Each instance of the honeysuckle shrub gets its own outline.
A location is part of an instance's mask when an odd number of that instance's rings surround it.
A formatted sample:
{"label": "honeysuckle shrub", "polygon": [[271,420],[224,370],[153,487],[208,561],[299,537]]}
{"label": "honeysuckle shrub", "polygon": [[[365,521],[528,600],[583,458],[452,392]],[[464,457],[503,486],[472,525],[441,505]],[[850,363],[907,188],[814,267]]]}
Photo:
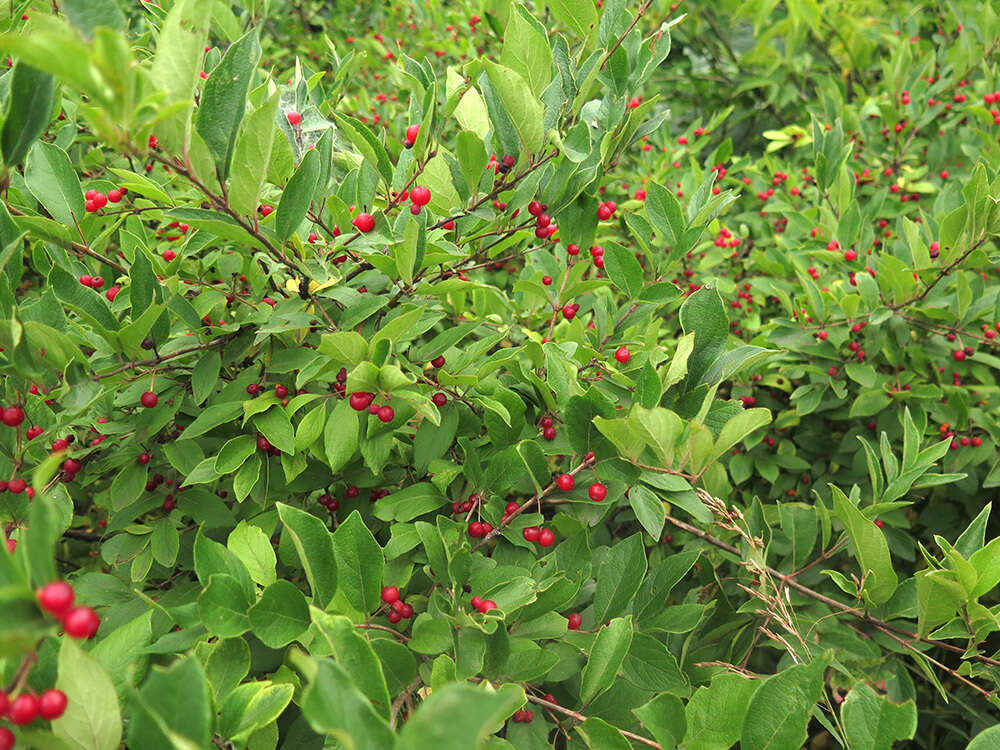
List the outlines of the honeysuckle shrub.
{"label": "honeysuckle shrub", "polygon": [[8,551],[0,554],[0,747],[81,750],[187,748],[617,748],[996,747],[1000,542],[990,506],[1000,484],[997,338],[1000,333],[1000,83],[994,74],[1000,22],[991,4],[963,0],[932,12],[904,2],[670,4],[578,1],[332,6],[325,2],[12,2],[0,25],[8,69],[0,78],[0,367],[3,373],[0,514]]}

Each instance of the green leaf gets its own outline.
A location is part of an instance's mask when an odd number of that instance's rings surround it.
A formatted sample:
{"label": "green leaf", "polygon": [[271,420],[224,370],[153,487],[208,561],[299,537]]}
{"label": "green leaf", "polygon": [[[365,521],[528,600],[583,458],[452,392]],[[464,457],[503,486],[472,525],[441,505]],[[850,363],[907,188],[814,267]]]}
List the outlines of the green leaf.
{"label": "green leaf", "polygon": [[549,0],[547,5],[557,19],[571,28],[582,39],[593,43],[598,26],[598,16],[595,4],[587,0]]}
{"label": "green leaf", "polygon": [[276,581],[276,555],[268,537],[260,527],[240,521],[230,533],[227,542],[227,547],[246,567],[252,580],[262,586],[268,586]]}
{"label": "green leaf", "polygon": [[210,747],[212,720],[211,693],[203,668],[197,659],[189,656],[180,659],[167,669],[155,667],[142,689],[135,697],[128,729],[128,747],[154,749],[178,747],[176,743],[186,741],[198,748]]}
{"label": "green leaf", "polygon": [[580,697],[581,703],[586,705],[610,687],[614,682],[631,645],[633,633],[631,616],[612,619],[607,625],[600,628],[588,654],[588,659],[581,676]]}
{"label": "green leaf", "polygon": [[[384,718],[390,718],[390,696],[382,664],[372,646],[347,617],[339,615],[329,615],[313,607],[311,611],[312,619],[320,636],[337,662],[348,674],[352,680],[372,702],[375,709]],[[319,643],[315,641],[311,647],[313,654],[321,653]]]}
{"label": "green leaf", "polygon": [[604,258],[607,275],[612,281],[617,286],[631,299],[637,299],[641,294],[643,287],[642,269],[634,253],[627,250],[616,243],[605,243],[605,253]]}
{"label": "green leaf", "polygon": [[725,349],[729,331],[728,318],[724,303],[717,289],[704,287],[688,297],[680,309],[680,322],[685,333],[694,333],[695,337],[693,350],[687,362],[689,383],[698,384]]}
{"label": "green leaf", "polygon": [[110,676],[102,663],[81,649],[76,642],[68,638],[62,638],[59,645],[58,664],[58,677],[54,686],[66,694],[67,706],[62,716],[52,722],[52,733],[76,750],[116,750],[122,738],[122,719],[115,687]]}
{"label": "green leaf", "polygon": [[291,701],[294,693],[294,686],[290,684],[270,684],[270,681],[260,681],[239,685],[227,695],[220,712],[219,733],[228,738],[237,745],[246,743],[256,730],[275,723]]}
{"label": "green leaf", "polygon": [[203,355],[192,371],[191,381],[194,403],[203,404],[211,394],[218,381],[221,368],[221,356],[218,351],[212,350]]}
{"label": "green leaf", "polygon": [[393,180],[393,167],[384,146],[372,132],[369,128],[358,120],[345,114],[338,112],[335,120],[341,128],[343,134],[358,150],[370,166],[374,167],[386,184],[391,185]]}
{"label": "green leaf", "polygon": [[552,54],[546,30],[520,3],[515,3],[510,8],[500,56],[500,63],[515,71],[522,76],[536,97],[540,97],[552,78]]}
{"label": "green leaf", "polygon": [[395,738],[386,720],[377,714],[368,699],[355,685],[342,667],[330,659],[309,660],[302,654],[297,660],[300,664],[309,664],[309,681],[302,694],[301,703],[302,712],[311,727],[319,733],[337,738],[343,746],[344,741],[351,742],[347,747],[362,748],[399,748],[394,742]]}
{"label": "green leaf", "polygon": [[219,63],[212,71],[201,93],[196,122],[196,128],[211,152],[222,180],[227,178],[239,128],[246,106],[247,96],[261,52],[256,27],[229,46]]}
{"label": "green leaf", "polygon": [[574,728],[583,738],[589,750],[631,750],[632,746],[622,733],[614,726],[601,719],[594,717],[590,717]]}
{"label": "green leaf", "polygon": [[284,453],[293,454],[295,450],[294,439],[294,430],[285,409],[276,403],[264,412],[253,417],[254,425],[270,443]]}
{"label": "green leaf", "polygon": [[330,471],[337,474],[354,456],[357,450],[360,428],[360,420],[357,412],[350,407],[349,403],[346,399],[338,402],[327,419],[324,434],[325,454]]}
{"label": "green leaf", "polygon": [[683,738],[686,732],[687,723],[684,704],[678,697],[665,693],[659,695],[640,707],[632,709],[632,713],[636,715],[664,750],[672,750]]}
{"label": "green leaf", "polygon": [[157,133],[162,145],[179,150],[188,146],[191,133],[191,114],[193,110],[195,89],[198,83],[205,43],[210,30],[212,4],[201,0],[179,0],[169,11],[160,29],[156,51],[152,65],[151,76],[157,90],[166,93],[164,104],[177,104],[176,108],[159,127]]}
{"label": "green leaf", "polygon": [[446,499],[435,485],[428,482],[421,482],[392,493],[388,496],[377,501],[375,508],[375,516],[381,520],[388,521],[407,522],[441,507]]}
{"label": "green leaf", "polygon": [[120,510],[134,503],[144,492],[147,479],[147,466],[139,464],[136,460],[124,466],[112,481],[110,494],[112,510]]}
{"label": "green leaf", "polygon": [[246,117],[244,126],[235,147],[232,163],[229,193],[230,203],[234,210],[243,215],[252,216],[256,214],[261,190],[267,176],[266,169],[261,168],[270,162],[277,128],[275,124],[280,96],[276,93],[256,110]]}
{"label": "green leaf", "polygon": [[965,750],[993,750],[1000,745],[1000,725],[995,725],[980,732],[973,738],[967,746]]}
{"label": "green leaf", "polygon": [[219,451],[214,462],[214,470],[220,476],[234,472],[241,467],[244,463],[257,449],[256,442],[251,435],[241,435],[227,441]]}
{"label": "green leaf", "polygon": [[913,739],[917,728],[917,709],[913,700],[908,700],[900,704],[893,703],[888,697],[877,694],[870,686],[863,682],[858,682],[851,690],[841,707],[841,715],[846,736],[851,746],[876,750],[891,750],[895,742]]}
{"label": "green leaf", "polygon": [[887,602],[897,588],[897,580],[884,534],[876,525],[855,507],[839,488],[831,485],[835,514],[843,523],[853,545],[862,573],[865,577],[864,592],[868,599],[875,605]]}
{"label": "green leaf", "polygon": [[115,0],[63,0],[62,6],[71,23],[87,37],[92,39],[94,30],[99,27],[104,27],[112,29],[120,29],[125,25],[126,17]]}
{"label": "green leaf", "polygon": [[381,584],[385,561],[382,549],[364,522],[359,512],[355,509],[333,534],[333,541],[338,571],[338,586],[346,599],[358,612],[369,613],[373,612],[378,608],[380,601]]}
{"label": "green leaf", "polygon": [[316,193],[321,166],[319,154],[314,148],[307,151],[298,167],[282,193],[276,214],[275,229],[280,241],[285,242],[302,222]]}
{"label": "green leaf", "polygon": [[278,514],[292,540],[312,591],[314,603],[321,608],[326,608],[337,589],[337,569],[332,536],[322,521],[314,515],[281,503],[275,503]]}
{"label": "green leaf", "polygon": [[[740,739],[741,725],[749,715],[747,710],[752,698],[761,685],[760,681],[748,678],[738,674],[724,672],[712,678],[710,685],[698,688],[686,707],[687,728],[683,743],[684,750],[717,750],[731,747]],[[787,709],[782,709],[782,714],[787,713]],[[720,717],[725,717],[725,721],[719,721]]]}
{"label": "green leaf", "polygon": [[481,747],[487,736],[495,731],[500,722],[525,703],[524,690],[519,685],[507,684],[493,691],[463,683],[451,683],[432,691],[406,722],[398,737],[394,750],[465,750]]}
{"label": "green leaf", "polygon": [[9,89],[7,93],[7,110],[0,135],[0,152],[6,166],[16,166],[24,158],[32,144],[44,131],[51,117],[55,92],[55,82],[52,75],[18,61],[9,75]]}
{"label": "green leaf", "polygon": [[916,588],[918,623],[918,634],[924,638],[933,628],[949,621],[956,616],[960,608],[968,602],[969,595],[965,587],[957,580],[954,572],[949,570],[926,570],[916,573]]}
{"label": "green leaf", "polygon": [[800,664],[790,667],[767,679],[756,691],[750,701],[741,728],[740,743],[742,750],[782,750],[802,747],[808,738],[807,730],[813,706],[822,697],[824,673],[829,662],[825,659],[818,659],[808,664]]}
{"label": "green leaf", "polygon": [[517,133],[524,152],[532,154],[539,153],[544,143],[543,118],[544,113],[540,102],[521,75],[511,69],[488,60],[484,60],[483,65],[491,83]]}
{"label": "green leaf", "polygon": [[85,215],[85,199],[78,177],[66,152],[54,144],[40,141],[35,143],[28,152],[24,170],[24,178],[29,190],[55,220],[71,228],[82,221]]}
{"label": "green leaf", "polygon": [[250,626],[247,616],[247,610],[251,607],[251,602],[244,589],[235,578],[228,574],[211,574],[208,584],[198,597],[198,610],[202,621],[211,634],[224,638],[235,637],[247,631]]}
{"label": "green leaf", "polygon": [[642,583],[647,570],[647,562],[641,534],[634,534],[611,548],[598,570],[596,586],[594,593],[594,618],[597,623],[602,623],[625,612]]}
{"label": "green leaf", "polygon": [[729,452],[732,448],[758,429],[770,423],[772,419],[770,411],[764,408],[752,408],[741,412],[726,422],[716,439],[712,459],[717,459]]}
{"label": "green leaf", "polygon": [[658,692],[666,692],[687,696],[690,690],[688,679],[681,670],[674,655],[656,638],[649,634],[637,633],[633,639],[623,666],[624,678],[637,687]]}
{"label": "green leaf", "polygon": [[261,597],[248,611],[249,622],[254,634],[268,647],[277,649],[285,646],[300,636],[308,629],[310,623],[309,608],[304,596],[294,584],[284,580],[278,580],[266,588]]}

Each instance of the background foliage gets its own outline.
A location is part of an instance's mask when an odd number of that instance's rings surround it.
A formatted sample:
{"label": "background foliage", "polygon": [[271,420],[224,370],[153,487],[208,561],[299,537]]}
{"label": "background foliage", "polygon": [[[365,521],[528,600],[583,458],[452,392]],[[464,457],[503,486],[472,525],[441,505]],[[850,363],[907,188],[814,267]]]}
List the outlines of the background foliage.
{"label": "background foliage", "polygon": [[[667,748],[996,748],[1000,538],[990,507],[999,487],[1000,143],[999,16],[991,3],[961,0],[942,7],[868,0],[687,3],[572,0],[340,5],[297,0],[9,1],[0,29],[8,69],[0,78],[0,338],[4,407],[0,439],[0,517],[11,554],[0,554],[0,685],[12,700],[57,688],[69,703],[51,722],[7,712],[0,747],[85,750],[188,748]],[[62,578],[73,586],[78,621],[35,591]]]}

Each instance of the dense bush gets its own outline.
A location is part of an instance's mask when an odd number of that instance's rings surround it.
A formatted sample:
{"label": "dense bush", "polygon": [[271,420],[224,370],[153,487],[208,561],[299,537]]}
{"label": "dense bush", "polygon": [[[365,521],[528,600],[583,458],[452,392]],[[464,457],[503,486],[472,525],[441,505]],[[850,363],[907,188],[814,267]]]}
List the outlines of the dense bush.
{"label": "dense bush", "polygon": [[768,748],[998,747],[1000,529],[990,512],[1000,481],[1000,252],[999,15],[989,2],[959,0],[936,14],[910,3],[721,1],[676,7],[662,0],[331,5],[303,0],[120,3],[116,0],[19,1],[0,22],[9,71],[0,77],[0,367],[3,373],[0,515],[10,554],[0,554],[0,749],[81,750],[388,748]]}

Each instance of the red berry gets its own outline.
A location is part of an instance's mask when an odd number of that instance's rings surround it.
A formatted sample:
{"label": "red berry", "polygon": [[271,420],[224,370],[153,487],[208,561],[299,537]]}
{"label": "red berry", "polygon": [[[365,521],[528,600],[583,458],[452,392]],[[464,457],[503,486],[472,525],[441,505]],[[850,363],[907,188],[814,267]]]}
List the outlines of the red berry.
{"label": "red berry", "polygon": [[509,501],[505,506],[505,515],[511,515],[517,511],[521,505],[516,501]]}
{"label": "red berry", "polygon": [[431,192],[426,186],[416,186],[411,190],[410,199],[412,203],[418,206],[423,206],[428,204],[431,198]]}
{"label": "red berry", "polygon": [[568,629],[573,630],[579,630],[582,622],[582,616],[578,613],[572,613],[567,617],[568,623]]}
{"label": "red berry", "polygon": [[445,363],[445,359],[443,355],[438,355],[440,356],[434,358],[431,362],[433,367],[438,368],[443,367]]}
{"label": "red berry", "polygon": [[853,249],[848,249],[844,254],[845,260],[849,262],[854,261],[857,257],[857,252]]}
{"label": "red berry", "polygon": [[38,703],[39,714],[42,719],[51,721],[62,716],[67,706],[68,701],[66,695],[61,690],[55,689],[51,689],[43,692],[40,697]]}
{"label": "red berry", "polygon": [[393,611],[388,612],[388,619],[390,623],[395,624],[402,620],[402,616],[399,612]]}
{"label": "red berry", "polygon": [[263,452],[267,452],[271,450],[273,446],[265,437],[261,436],[257,439],[257,449]]}
{"label": "red berry", "polygon": [[468,529],[468,533],[471,538],[480,538],[486,535],[483,528],[483,524],[477,521],[469,522]]}
{"label": "red berry", "polygon": [[275,396],[280,399],[286,398],[288,394],[288,390],[286,386],[279,384],[275,385]]}
{"label": "red berry", "polygon": [[12,731],[5,727],[0,727],[0,750],[13,750],[16,743],[16,739]]}
{"label": "red berry", "polygon": [[414,612],[413,606],[405,602],[400,610],[400,613],[403,619],[409,619],[413,616]]}
{"label": "red berry", "polygon": [[63,463],[63,469],[68,473],[74,474],[80,471],[82,467],[82,463],[78,460],[73,458],[67,458]]}
{"label": "red berry", "polygon": [[13,494],[19,494],[25,491],[27,485],[25,480],[21,478],[10,479],[7,485],[7,489]]}
{"label": "red berry", "polygon": [[495,602],[491,600],[486,600],[482,602],[481,612],[485,613],[492,610],[498,610],[499,608]]}
{"label": "red berry", "polygon": [[607,220],[611,217],[612,213],[611,209],[605,204],[603,204],[598,208],[597,215],[600,220]]}
{"label": "red berry", "polygon": [[150,392],[146,392],[141,395],[140,400],[141,405],[146,408],[154,408],[158,403],[158,395],[151,391]]}
{"label": "red berry", "polygon": [[544,439],[551,441],[556,438],[556,429],[553,427],[548,427],[543,430],[543,435]]}
{"label": "red berry", "polygon": [[615,355],[616,360],[621,363],[626,363],[629,361],[631,354],[628,348],[623,345],[616,350]]}
{"label": "red berry", "polygon": [[397,587],[393,586],[384,586],[381,591],[381,600],[385,603],[391,605],[399,599],[399,591]]}
{"label": "red berry", "polygon": [[471,605],[477,609],[479,609],[482,607],[483,601],[480,596],[473,596],[471,599]]}
{"label": "red berry", "polygon": [[[964,361],[966,358],[966,352],[963,350],[957,350],[952,353],[954,361]],[[7,413],[5,411],[5,418]],[[5,420],[4,420],[6,424],[6,417]]]}
{"label": "red berry", "polygon": [[569,474],[562,474],[556,479],[558,488],[564,492],[568,492],[574,489],[575,484],[575,480],[573,476]]}
{"label": "red berry", "polygon": [[111,189],[107,194],[107,200],[113,203],[117,203],[121,201],[122,197],[121,191],[116,189]]}
{"label": "red berry", "polygon": [[384,423],[389,423],[393,421],[395,415],[393,407],[386,405],[380,407],[377,413],[377,416],[380,421]]}
{"label": "red berry", "polygon": [[374,398],[374,394],[366,392],[355,392],[350,395],[349,399],[349,403],[352,408],[357,411],[363,411],[368,408]]}
{"label": "red berry", "polygon": [[286,117],[290,125],[294,126],[298,125],[301,121],[301,115],[296,111],[292,111],[287,113]]}
{"label": "red berry", "polygon": [[82,639],[92,637],[98,630],[100,621],[96,613],[88,607],[83,606],[70,609],[62,618],[63,629],[69,637]]}
{"label": "red berry", "polygon": [[432,395],[432,401],[435,405],[439,407],[443,407],[447,402],[447,396],[443,393],[437,392]]}
{"label": "red berry", "polygon": [[539,545],[546,548],[552,546],[555,541],[555,533],[550,529],[545,528],[541,529],[538,541]]}
{"label": "red berry", "polygon": [[93,277],[87,274],[79,276],[79,280],[82,285],[90,287],[93,282]]}
{"label": "red berry", "polygon": [[33,694],[26,693],[19,696],[12,701],[7,715],[8,720],[14,725],[23,726],[31,723],[38,717],[39,711],[39,703],[37,698]]}
{"label": "red berry", "polygon": [[541,530],[538,526],[530,526],[522,529],[522,535],[525,540],[532,543],[535,543],[539,541]]}
{"label": "red berry", "polygon": [[596,502],[602,502],[607,496],[607,490],[606,486],[599,482],[595,482],[589,487],[588,494],[591,499]]}
{"label": "red berry", "polygon": [[362,213],[352,220],[352,223],[357,230],[362,233],[371,232],[375,224],[374,217],[368,213]]}
{"label": "red berry", "polygon": [[552,284],[553,280],[551,276],[547,275],[543,276],[542,281],[543,285],[548,286]]}
{"label": "red berry", "polygon": [[571,320],[575,317],[576,313],[576,307],[572,304],[566,304],[562,309],[562,313],[563,317],[567,320]]}
{"label": "red berry", "polygon": [[413,144],[416,140],[419,133],[420,128],[420,124],[413,124],[408,126],[406,130],[406,140]]}
{"label": "red berry", "polygon": [[176,252],[170,249],[163,251],[162,256],[165,261],[169,262],[175,259],[177,256]]}
{"label": "red berry", "polygon": [[141,453],[137,458],[137,462],[141,465],[145,465],[148,464],[152,457],[150,453]]}
{"label": "red berry", "polygon": [[14,406],[10,406],[4,409],[0,418],[5,425],[11,427],[16,427],[23,423],[24,417],[24,412],[20,407]]}
{"label": "red berry", "polygon": [[74,592],[72,586],[64,581],[55,581],[39,589],[36,594],[39,604],[43,610],[57,617],[70,610],[74,601]]}

